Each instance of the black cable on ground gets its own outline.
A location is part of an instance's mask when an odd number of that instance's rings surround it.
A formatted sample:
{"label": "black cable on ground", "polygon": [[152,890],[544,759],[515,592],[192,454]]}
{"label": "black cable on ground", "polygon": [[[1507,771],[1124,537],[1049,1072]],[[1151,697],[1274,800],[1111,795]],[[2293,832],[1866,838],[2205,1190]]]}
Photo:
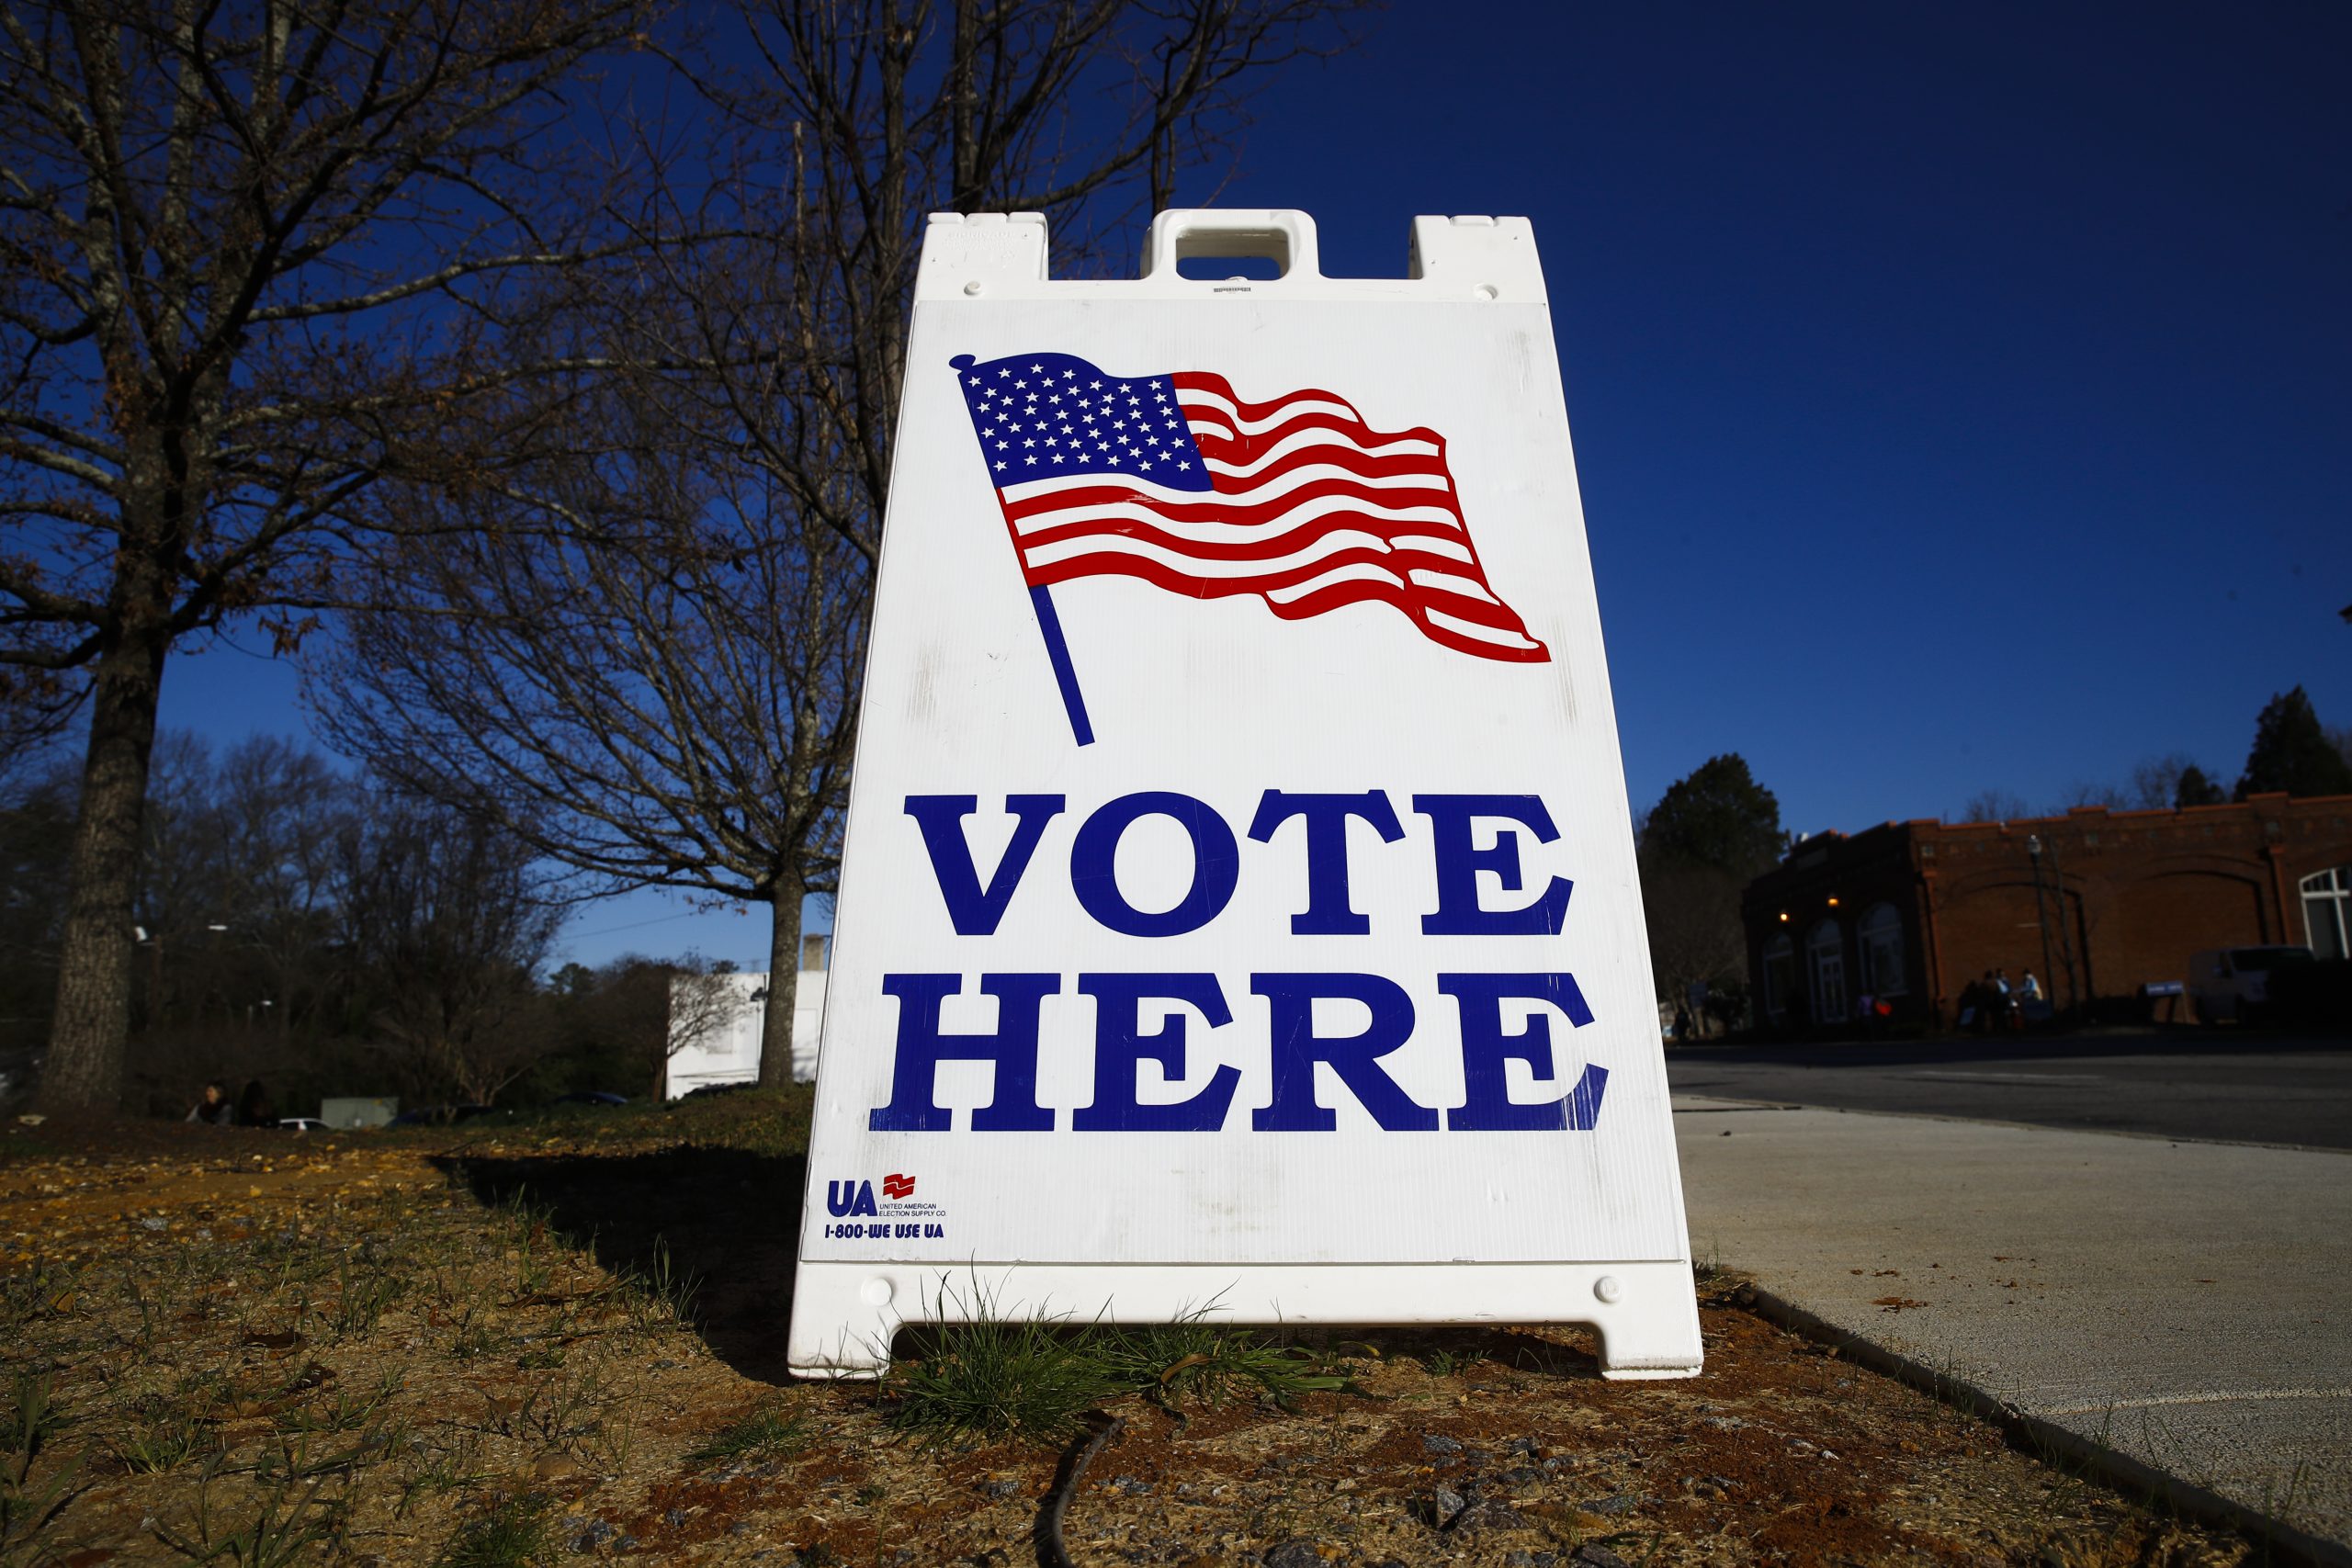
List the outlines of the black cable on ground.
{"label": "black cable on ground", "polygon": [[1125,1420],[1096,1409],[1086,1414],[1089,1435],[1074,1442],[1064,1457],[1036,1527],[1036,1545],[1041,1568],[1075,1568],[1064,1543],[1063,1524],[1069,1504],[1091,1461],[1124,1430]]}

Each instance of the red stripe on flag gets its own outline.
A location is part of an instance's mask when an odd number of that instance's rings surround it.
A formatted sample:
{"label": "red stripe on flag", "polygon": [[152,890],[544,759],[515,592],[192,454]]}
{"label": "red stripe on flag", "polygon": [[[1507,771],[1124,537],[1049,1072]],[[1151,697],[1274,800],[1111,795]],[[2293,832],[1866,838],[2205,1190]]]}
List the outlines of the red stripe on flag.
{"label": "red stripe on flag", "polygon": [[1483,658],[1535,663],[1550,657],[1487,582],[1454,496],[1442,437],[1433,431],[1374,432],[1345,399],[1309,389],[1267,403],[1246,402],[1221,376],[1182,372],[1169,378],[1201,453],[1210,462],[1213,491],[1181,491],[1101,476],[1078,484],[1012,483],[998,492],[1030,587],[1048,586],[1095,575],[1126,575],[1193,598],[1257,594],[1281,617],[1300,620],[1360,602],[1392,604],[1442,646]]}

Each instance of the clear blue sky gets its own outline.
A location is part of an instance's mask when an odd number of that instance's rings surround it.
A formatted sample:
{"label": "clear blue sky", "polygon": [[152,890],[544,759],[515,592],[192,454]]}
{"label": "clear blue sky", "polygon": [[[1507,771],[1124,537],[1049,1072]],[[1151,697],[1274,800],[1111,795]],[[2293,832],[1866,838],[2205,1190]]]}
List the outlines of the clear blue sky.
{"label": "clear blue sky", "polygon": [[[1529,215],[1549,278],[1634,801],[1641,806],[1715,751],[1742,751],[1801,831],[1950,813],[1984,787],[2049,803],[2077,782],[2122,779],[2140,758],[2178,750],[2234,780],[2263,703],[2301,682],[2329,725],[2351,725],[2352,412],[2352,9],[2314,4],[2238,7],[1520,6],[1401,0],[1354,54],[1292,70],[1265,96],[1222,205],[1299,207],[1317,218],[1327,273],[1401,275],[1415,212]],[[166,679],[165,721],[223,737],[301,727],[285,669],[225,649],[179,661]],[[681,907],[648,894],[582,911],[568,939],[582,960],[688,948],[763,967],[764,916],[674,917]]]}

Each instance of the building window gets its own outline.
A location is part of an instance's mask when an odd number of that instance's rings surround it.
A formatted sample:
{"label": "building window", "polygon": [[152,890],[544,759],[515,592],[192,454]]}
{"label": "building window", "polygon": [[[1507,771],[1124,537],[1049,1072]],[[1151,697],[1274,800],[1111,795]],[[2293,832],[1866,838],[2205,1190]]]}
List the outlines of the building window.
{"label": "building window", "polygon": [[1812,985],[1813,1020],[1817,1024],[1833,1024],[1845,1021],[1849,1016],[1842,938],[1835,919],[1824,919],[1813,928],[1807,938],[1806,951]]}
{"label": "building window", "polygon": [[2352,957],[2352,863],[2304,877],[2301,884],[2308,943],[2316,957],[2324,960]]}
{"label": "building window", "polygon": [[1901,915],[1892,904],[1879,903],[1865,913],[1857,928],[1863,990],[1883,997],[1903,996],[1908,991],[1904,961],[1904,934]]}
{"label": "building window", "polygon": [[1766,944],[1762,951],[1763,971],[1761,978],[1763,1009],[1770,1017],[1778,1018],[1784,1014],[1792,987],[1793,969],[1793,946],[1790,936],[1781,932]]}

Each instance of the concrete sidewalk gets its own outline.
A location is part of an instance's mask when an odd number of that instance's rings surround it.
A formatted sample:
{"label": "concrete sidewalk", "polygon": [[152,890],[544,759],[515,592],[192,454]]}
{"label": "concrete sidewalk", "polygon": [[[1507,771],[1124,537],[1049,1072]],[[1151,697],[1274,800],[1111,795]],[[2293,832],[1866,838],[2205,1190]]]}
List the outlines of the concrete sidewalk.
{"label": "concrete sidewalk", "polygon": [[1695,1256],[1753,1274],[1760,1288],[1820,1320],[2053,1427],[2266,1517],[2352,1561],[2352,1152],[2267,1148],[1814,1109],[1790,1109],[1678,1097],[1675,1114]]}

